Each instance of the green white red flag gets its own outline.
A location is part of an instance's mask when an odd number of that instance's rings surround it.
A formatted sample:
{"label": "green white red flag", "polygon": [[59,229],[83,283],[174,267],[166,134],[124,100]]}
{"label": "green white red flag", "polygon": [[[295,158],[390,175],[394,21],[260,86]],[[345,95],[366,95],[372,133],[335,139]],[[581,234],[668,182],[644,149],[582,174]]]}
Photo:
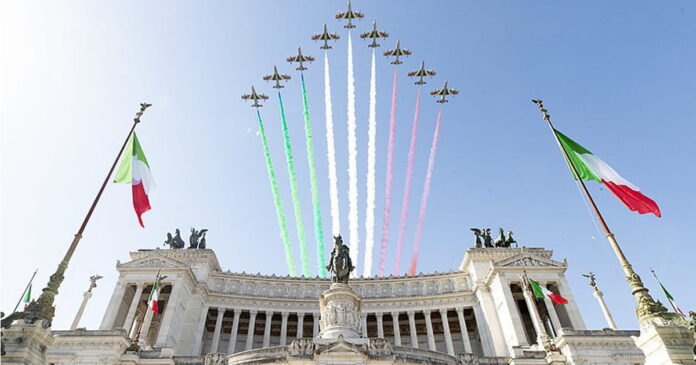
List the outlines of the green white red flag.
{"label": "green white red flag", "polygon": [[159,278],[159,274],[158,274],[152,288],[148,301],[148,308],[152,310],[154,315],[159,314],[158,299],[159,289],[158,284]]}
{"label": "green white red flag", "polygon": [[586,180],[594,180],[603,184],[629,209],[641,214],[652,213],[657,217],[661,217],[661,213],[657,203],[640,192],[639,188],[618,174],[614,169],[601,159],[579,144],[557,130],[554,130],[571,161],[570,161],[577,171],[581,179]]}
{"label": "green white red flag", "polygon": [[539,299],[544,299],[547,295],[555,304],[567,304],[569,301],[558,294],[552,292],[545,287],[541,286],[539,283],[532,279],[528,279],[529,283],[531,287],[535,297]]}
{"label": "green white red flag", "polygon": [[116,183],[130,183],[132,187],[133,206],[139,222],[143,228],[142,214],[151,209],[149,198],[149,192],[155,187],[155,183],[152,177],[148,162],[138,140],[137,136],[134,131],[127,145],[118,171],[114,181]]}
{"label": "green white red flag", "polygon": [[26,309],[29,304],[31,300],[31,293],[32,285],[30,284],[22,300],[23,304],[24,302],[24,307],[22,308]]}

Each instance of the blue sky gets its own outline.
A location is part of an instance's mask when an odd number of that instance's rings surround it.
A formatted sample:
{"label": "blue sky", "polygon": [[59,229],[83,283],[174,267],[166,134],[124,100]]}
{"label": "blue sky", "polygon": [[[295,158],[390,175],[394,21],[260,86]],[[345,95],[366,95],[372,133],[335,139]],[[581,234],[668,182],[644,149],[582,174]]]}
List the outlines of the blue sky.
{"label": "blue sky", "polygon": [[[81,324],[93,329],[98,326],[116,279],[115,260],[126,261],[131,250],[160,247],[168,231],[208,227],[208,245],[215,250],[225,270],[287,274],[253,110],[238,97],[252,85],[272,96],[263,112],[293,245],[297,245],[277,107],[269,86],[259,79],[275,66],[294,77],[284,91],[312,266],[314,249],[308,174],[297,72],[283,61],[300,46],[321,61],[322,51],[308,38],[326,23],[343,37],[330,53],[342,223],[347,232],[346,32],[332,16],[346,5],[341,1],[213,1],[203,2],[33,3],[9,1],[1,4],[0,106],[2,162],[1,178],[2,308],[10,311],[32,271],[39,268],[34,290],[37,295],[65,252],[129,127],[140,101],[153,103],[137,132],[159,187],[151,195],[152,211],[144,214],[145,229],[140,228],[132,210],[128,185],[109,185],[78,248],[57,299],[56,328],[68,328],[92,273],[104,274]],[[588,185],[629,259],[657,298],[664,299],[649,271],[653,267],[684,309],[694,309],[696,294],[690,287],[696,250],[691,242],[696,203],[693,193],[696,124],[691,109],[696,96],[695,4],[687,1],[656,2],[454,1],[408,2],[388,0],[377,2],[356,1],[353,6],[367,14],[356,30],[367,31],[373,19],[392,36],[383,44],[391,47],[397,38],[414,53],[400,69],[390,261],[393,255],[416,87],[403,76],[423,60],[439,74],[427,85],[429,90],[446,80],[461,93],[446,106],[418,272],[455,270],[473,240],[469,226],[513,229],[521,245],[553,249],[556,259],[569,259],[567,277],[589,328],[602,328],[605,324],[582,274],[593,270],[620,328],[635,328],[634,303],[613,253],[594,225],[551,136],[530,98],[543,98],[558,128],[604,159],[661,205],[663,219],[631,213],[597,183]],[[322,67],[317,61],[306,74],[315,144],[324,231],[330,232]],[[364,238],[365,183],[370,49],[354,38],[357,100],[361,242]],[[382,216],[392,67],[384,58],[378,59],[377,204],[375,241],[379,241]],[[414,183],[405,253],[408,260],[437,108],[432,100],[424,99],[416,155]]]}

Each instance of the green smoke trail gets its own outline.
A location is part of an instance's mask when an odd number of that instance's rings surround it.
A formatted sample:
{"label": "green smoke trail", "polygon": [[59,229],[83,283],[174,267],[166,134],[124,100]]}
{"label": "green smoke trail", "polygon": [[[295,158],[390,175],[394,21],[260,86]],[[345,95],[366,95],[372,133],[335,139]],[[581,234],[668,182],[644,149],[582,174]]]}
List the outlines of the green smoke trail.
{"label": "green smoke trail", "polygon": [[305,235],[300,202],[297,187],[297,182],[293,156],[283,103],[280,92],[279,91],[278,95],[285,149],[286,158],[290,180],[291,193],[296,221],[297,233],[299,242],[302,270],[303,276],[309,277],[310,275],[306,245]]}
{"label": "green smoke trail", "polygon": [[323,229],[318,191],[312,134],[308,105],[307,94],[303,75],[301,74],[303,103],[304,125],[306,140],[306,145],[310,175],[310,180],[315,230],[315,236],[317,243],[317,257],[318,273],[321,278],[326,278],[326,272],[324,256],[324,240]]}
{"label": "green smoke trail", "polygon": [[293,259],[292,246],[291,248],[285,215],[283,211],[283,207],[279,192],[277,181],[273,166],[269,147],[265,132],[264,126],[259,111],[257,110],[259,129],[261,135],[266,165],[272,190],[273,197],[279,225],[281,237],[284,246],[287,264],[291,276],[296,276],[296,271]]}

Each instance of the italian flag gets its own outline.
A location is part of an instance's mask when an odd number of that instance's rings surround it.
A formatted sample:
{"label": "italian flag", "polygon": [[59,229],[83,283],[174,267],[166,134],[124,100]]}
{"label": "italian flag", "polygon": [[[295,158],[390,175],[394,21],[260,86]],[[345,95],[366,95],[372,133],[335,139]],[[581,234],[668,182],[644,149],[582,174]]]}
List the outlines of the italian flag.
{"label": "italian flag", "polygon": [[664,293],[674,310],[684,318],[688,317],[686,315],[676,304],[673,297],[662,284],[663,283],[659,283],[659,284],[664,292]]}
{"label": "italian flag", "polygon": [[22,301],[24,304],[24,309],[26,309],[29,304],[31,300],[31,293],[32,285],[30,284],[22,300]]}
{"label": "italian flag", "polygon": [[137,136],[134,132],[129,140],[125,150],[125,153],[114,181],[116,183],[127,183],[132,184],[132,193],[134,210],[138,218],[139,223],[143,228],[142,214],[151,209],[150,203],[148,198],[150,190],[155,187],[148,162],[138,140]]}
{"label": "italian flag", "polygon": [[578,172],[580,178],[584,180],[594,180],[603,184],[629,209],[637,212],[641,214],[652,213],[657,217],[661,217],[661,213],[657,204],[651,199],[640,192],[639,188],[618,174],[614,169],[601,159],[574,141],[557,130],[554,130],[564,149],[570,158],[572,164]]}
{"label": "italian flag", "polygon": [[155,315],[159,313],[158,301],[158,297],[159,287],[158,288],[159,274],[155,281],[151,292],[148,301],[148,308],[152,310],[153,311]]}
{"label": "italian flag", "polygon": [[568,300],[557,294],[550,291],[545,287],[543,287],[537,282],[531,279],[528,279],[529,282],[535,297],[539,299],[544,299],[545,296],[548,296],[554,303],[559,304],[567,304]]}

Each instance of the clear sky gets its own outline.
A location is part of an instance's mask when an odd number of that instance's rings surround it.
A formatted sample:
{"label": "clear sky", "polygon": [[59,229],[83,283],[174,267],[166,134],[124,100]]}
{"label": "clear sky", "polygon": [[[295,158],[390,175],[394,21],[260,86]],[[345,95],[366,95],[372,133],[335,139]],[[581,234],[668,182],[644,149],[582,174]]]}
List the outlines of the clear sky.
{"label": "clear sky", "polygon": [[[297,245],[276,100],[269,86],[259,79],[275,66],[294,77],[284,91],[312,266],[315,254],[298,73],[283,61],[300,46],[321,61],[322,51],[308,36],[320,31],[323,22],[343,37],[330,52],[342,223],[347,232],[346,32],[332,16],[345,7],[344,1],[299,1],[3,2],[0,9],[0,71],[1,169],[2,310],[12,309],[33,270],[39,268],[33,295],[44,286],[75,234],[142,101],[152,103],[137,131],[159,187],[151,193],[152,210],[144,215],[145,230],[136,223],[128,185],[109,185],[76,252],[58,296],[55,328],[68,328],[92,274],[104,274],[80,325],[97,328],[116,281],[116,260],[127,261],[132,250],[161,247],[166,234],[178,228],[187,233],[191,226],[209,229],[208,246],[216,252],[225,270],[287,274],[253,109],[238,97],[252,85],[272,96],[263,111],[293,246]],[[601,328],[606,325],[582,273],[593,271],[620,328],[638,328],[633,313],[634,303],[613,253],[595,226],[549,132],[531,98],[543,98],[558,128],[607,161],[661,206],[663,218],[632,213],[596,182],[588,185],[632,263],[656,298],[664,299],[649,271],[654,267],[684,310],[695,308],[693,227],[696,219],[694,156],[696,81],[696,5],[692,2],[425,1],[355,1],[354,8],[367,14],[356,30],[367,31],[373,19],[392,36],[384,43],[391,48],[397,38],[414,53],[400,69],[389,272],[392,264],[416,87],[403,76],[423,60],[439,73],[427,87],[434,88],[446,80],[461,93],[446,106],[418,272],[455,270],[473,239],[468,227],[502,227],[514,231],[521,245],[553,249],[556,259],[569,258],[567,277],[589,328]],[[324,231],[330,233],[322,64],[316,61],[306,74],[314,135]],[[370,49],[354,38],[357,98],[360,231],[364,242],[365,183]],[[377,205],[375,240],[379,241],[382,217],[392,66],[382,57],[378,60]],[[405,254],[409,257],[437,107],[428,96],[423,102]]]}

